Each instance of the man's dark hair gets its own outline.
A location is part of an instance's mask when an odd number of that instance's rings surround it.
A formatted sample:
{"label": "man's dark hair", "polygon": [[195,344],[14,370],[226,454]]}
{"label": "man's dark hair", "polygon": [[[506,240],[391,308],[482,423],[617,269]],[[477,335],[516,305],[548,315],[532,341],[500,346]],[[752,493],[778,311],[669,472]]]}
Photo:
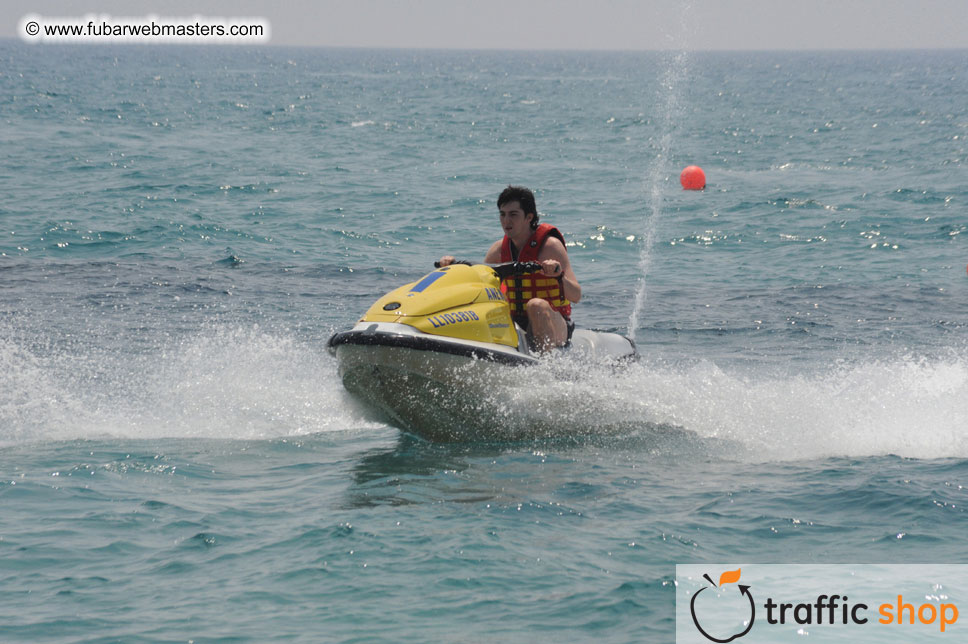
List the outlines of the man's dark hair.
{"label": "man's dark hair", "polygon": [[510,202],[517,201],[525,214],[532,213],[533,217],[530,224],[532,229],[537,229],[539,216],[536,208],[534,195],[532,191],[526,187],[509,185],[500,195],[497,202],[498,208]]}

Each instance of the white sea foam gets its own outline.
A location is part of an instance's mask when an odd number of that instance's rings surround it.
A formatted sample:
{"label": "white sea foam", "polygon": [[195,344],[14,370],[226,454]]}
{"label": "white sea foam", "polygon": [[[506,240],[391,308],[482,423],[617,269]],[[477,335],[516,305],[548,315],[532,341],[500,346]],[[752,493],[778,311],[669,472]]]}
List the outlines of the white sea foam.
{"label": "white sea foam", "polygon": [[[563,436],[647,432],[676,434],[681,445],[727,446],[731,457],[759,460],[795,460],[840,456],[854,457],[887,454],[918,458],[968,457],[968,354],[954,352],[943,359],[908,356],[840,363],[805,374],[775,372],[776,366],[753,372],[724,369],[710,362],[671,365],[645,361],[619,368],[592,366],[564,358],[532,369],[514,370],[512,382],[496,383],[486,404],[506,426],[495,428],[500,434],[527,434],[528,423],[551,427]],[[134,355],[99,351],[82,344],[56,348],[7,333],[0,341],[0,444],[106,437],[135,438],[190,437],[225,439],[272,438],[346,430],[383,430],[386,426],[370,418],[345,391],[336,372],[335,360],[321,347],[308,345],[287,335],[250,328],[215,328]]]}
{"label": "white sea foam", "polygon": [[744,459],[795,460],[840,456],[852,457],[889,454],[918,458],[968,457],[968,354],[931,359],[911,357],[844,363],[807,375],[769,372],[732,373],[708,362],[678,366],[637,364],[619,373],[584,369],[581,381],[555,385],[542,395],[546,408],[556,409],[555,394],[560,398],[559,408],[568,409],[568,422],[604,425],[647,426],[687,430],[699,440],[713,439],[731,447],[730,454]]}
{"label": "white sea foam", "polygon": [[129,438],[189,437],[240,439],[280,437],[350,429],[384,427],[367,419],[356,403],[342,390],[332,359],[324,349],[311,348],[287,336],[254,329],[211,328],[193,337],[160,346],[142,355],[107,354],[82,345],[54,348],[11,339],[0,341],[0,443],[91,438],[110,436]]}

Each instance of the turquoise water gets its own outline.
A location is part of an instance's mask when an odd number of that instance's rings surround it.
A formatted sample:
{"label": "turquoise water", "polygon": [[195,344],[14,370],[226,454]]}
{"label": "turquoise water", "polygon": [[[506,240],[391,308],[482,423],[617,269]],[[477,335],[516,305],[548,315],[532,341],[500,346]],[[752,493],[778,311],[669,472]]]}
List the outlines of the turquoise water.
{"label": "turquoise water", "polygon": [[[0,640],[13,642],[672,641],[675,564],[741,560],[765,563],[963,563],[968,446],[967,52],[718,54],[452,52],[148,47],[33,47],[8,40],[0,51],[0,446]],[[563,229],[585,296],[573,313],[577,323],[635,335],[643,360],[621,374],[563,361],[500,385],[509,414],[542,408],[562,437],[533,443],[430,445],[372,417],[345,394],[324,344],[333,331],[349,327],[379,294],[424,274],[442,253],[479,258],[499,232],[494,201],[511,181],[534,187],[543,217]],[[678,171],[693,162],[705,168],[709,186],[702,193],[679,190]]]}

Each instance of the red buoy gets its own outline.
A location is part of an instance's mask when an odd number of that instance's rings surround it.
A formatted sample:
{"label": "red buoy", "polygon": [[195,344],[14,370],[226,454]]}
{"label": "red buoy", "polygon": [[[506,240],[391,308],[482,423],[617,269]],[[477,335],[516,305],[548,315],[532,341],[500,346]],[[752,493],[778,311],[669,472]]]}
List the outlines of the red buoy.
{"label": "red buoy", "polygon": [[680,181],[684,190],[700,190],[704,189],[706,182],[704,171],[698,166],[690,165],[683,169],[680,175]]}

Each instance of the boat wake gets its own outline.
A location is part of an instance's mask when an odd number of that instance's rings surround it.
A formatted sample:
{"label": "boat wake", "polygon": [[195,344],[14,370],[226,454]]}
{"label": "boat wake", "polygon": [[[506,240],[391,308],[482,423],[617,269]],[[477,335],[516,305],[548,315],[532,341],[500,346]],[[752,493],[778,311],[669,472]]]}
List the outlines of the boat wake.
{"label": "boat wake", "polygon": [[[623,365],[593,363],[566,354],[532,367],[499,367],[496,372],[477,372],[474,360],[455,370],[449,389],[408,389],[413,404],[442,431],[438,439],[463,441],[576,440],[645,436],[646,442],[672,449],[702,449],[742,460],[796,460],[841,456],[854,457],[888,454],[917,458],[968,457],[968,352],[952,350],[949,356],[930,358],[902,355],[876,360],[850,360],[804,373],[726,369],[708,361],[672,364],[644,359]],[[180,340],[170,339],[137,353],[96,349],[92,343],[57,344],[25,334],[5,333],[0,340],[0,444],[103,438],[143,439],[169,438],[270,439],[345,431],[386,431],[396,420],[362,409],[343,388],[334,360],[319,340],[312,342],[253,326],[245,328],[212,327]]]}
{"label": "boat wake", "polygon": [[345,395],[325,349],[313,347],[286,334],[264,330],[256,326],[245,328],[213,327],[180,339],[167,339],[136,354],[120,348],[108,349],[86,342],[52,345],[49,340],[16,333],[0,340],[0,444],[56,440],[95,439],[110,437],[147,439],[170,438],[260,439],[383,426],[365,419],[356,404]]}

